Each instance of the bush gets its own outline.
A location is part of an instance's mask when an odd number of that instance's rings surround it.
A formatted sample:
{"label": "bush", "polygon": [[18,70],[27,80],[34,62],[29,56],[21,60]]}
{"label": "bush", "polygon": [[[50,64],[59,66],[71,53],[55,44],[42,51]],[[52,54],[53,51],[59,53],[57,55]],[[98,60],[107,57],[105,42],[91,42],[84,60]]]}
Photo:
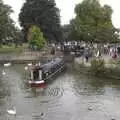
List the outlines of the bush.
{"label": "bush", "polygon": [[40,28],[37,27],[37,26],[33,26],[29,29],[28,38],[29,44],[29,48],[31,48],[33,50],[40,50],[44,47],[46,42],[44,37],[43,36],[42,32],[41,32]]}
{"label": "bush", "polygon": [[100,59],[93,59],[91,62],[91,72],[95,75],[97,76],[101,74],[104,74],[105,70],[105,64],[104,60]]}

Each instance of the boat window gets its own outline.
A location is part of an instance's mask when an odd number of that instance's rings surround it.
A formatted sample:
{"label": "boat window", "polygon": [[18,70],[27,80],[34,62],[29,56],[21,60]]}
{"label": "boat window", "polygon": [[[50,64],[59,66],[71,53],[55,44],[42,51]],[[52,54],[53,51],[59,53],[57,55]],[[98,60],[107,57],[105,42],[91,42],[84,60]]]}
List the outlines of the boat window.
{"label": "boat window", "polygon": [[39,79],[39,72],[40,71],[37,70],[33,71],[33,75],[34,79],[35,80]]}

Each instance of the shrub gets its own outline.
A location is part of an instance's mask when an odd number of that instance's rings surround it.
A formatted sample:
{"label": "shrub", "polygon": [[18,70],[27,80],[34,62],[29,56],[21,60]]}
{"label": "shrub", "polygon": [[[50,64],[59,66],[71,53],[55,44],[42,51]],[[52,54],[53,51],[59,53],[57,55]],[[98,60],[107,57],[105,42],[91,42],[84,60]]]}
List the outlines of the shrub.
{"label": "shrub", "polygon": [[32,26],[29,30],[28,37],[29,43],[29,47],[32,49],[36,50],[40,50],[44,47],[46,42],[40,29],[41,28],[39,28],[36,26]]}
{"label": "shrub", "polygon": [[105,64],[104,60],[100,59],[93,59],[91,62],[91,72],[95,75],[97,76],[101,74],[104,74],[105,68]]}

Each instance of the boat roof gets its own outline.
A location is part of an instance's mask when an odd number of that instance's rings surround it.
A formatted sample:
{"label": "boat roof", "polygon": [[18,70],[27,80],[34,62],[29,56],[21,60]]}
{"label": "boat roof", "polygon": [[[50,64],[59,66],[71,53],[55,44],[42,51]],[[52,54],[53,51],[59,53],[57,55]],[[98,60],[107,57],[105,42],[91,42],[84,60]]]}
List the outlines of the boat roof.
{"label": "boat roof", "polygon": [[49,62],[45,64],[40,66],[40,67],[37,66],[33,69],[37,70],[41,69],[46,72],[50,70],[51,68],[52,67],[58,64],[62,61],[64,60],[61,58],[56,58],[54,59]]}
{"label": "boat roof", "polygon": [[52,61],[41,66],[41,67],[44,71],[45,69],[49,70],[51,67],[56,65],[60,63],[62,60],[61,58],[57,58],[53,60]]}

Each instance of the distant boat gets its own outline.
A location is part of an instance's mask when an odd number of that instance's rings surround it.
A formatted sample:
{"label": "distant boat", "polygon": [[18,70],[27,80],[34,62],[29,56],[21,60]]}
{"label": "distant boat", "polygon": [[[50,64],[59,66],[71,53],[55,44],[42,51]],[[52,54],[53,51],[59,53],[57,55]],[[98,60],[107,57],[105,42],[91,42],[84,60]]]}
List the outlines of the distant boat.
{"label": "distant boat", "polygon": [[4,67],[7,67],[11,66],[11,63],[8,63],[4,64]]}
{"label": "distant boat", "polygon": [[11,109],[7,110],[7,113],[11,115],[16,115],[16,110],[14,106],[13,109]]}

